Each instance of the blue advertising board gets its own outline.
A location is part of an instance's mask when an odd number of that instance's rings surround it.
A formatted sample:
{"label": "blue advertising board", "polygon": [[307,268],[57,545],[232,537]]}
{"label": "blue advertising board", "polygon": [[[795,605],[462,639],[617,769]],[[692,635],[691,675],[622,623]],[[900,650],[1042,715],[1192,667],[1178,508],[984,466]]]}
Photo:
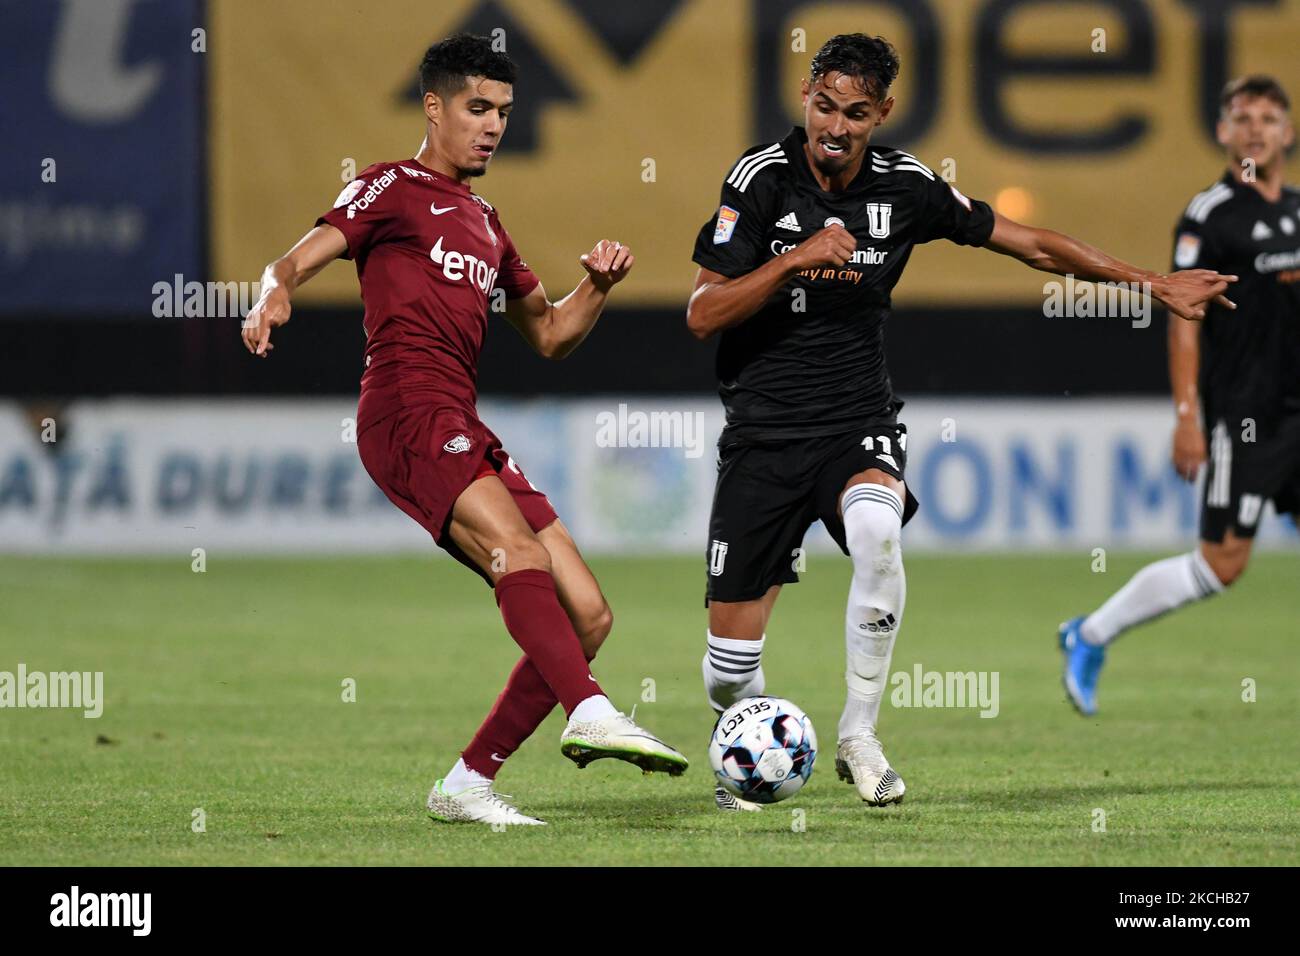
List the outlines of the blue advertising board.
{"label": "blue advertising board", "polygon": [[149,315],[155,282],[199,275],[203,252],[203,84],[207,43],[200,0],[5,0],[0,2],[5,28],[0,34],[0,73],[3,77],[0,118],[6,144],[0,152],[0,315]]}

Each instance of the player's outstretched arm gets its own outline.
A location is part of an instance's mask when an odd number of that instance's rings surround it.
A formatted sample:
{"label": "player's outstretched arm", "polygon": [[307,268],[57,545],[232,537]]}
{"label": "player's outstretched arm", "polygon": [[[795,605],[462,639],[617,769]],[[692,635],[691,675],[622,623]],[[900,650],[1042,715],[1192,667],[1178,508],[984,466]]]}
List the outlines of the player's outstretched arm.
{"label": "player's outstretched arm", "polygon": [[771,259],[749,273],[732,278],[704,268],[699,268],[694,288],[687,307],[687,326],[700,341],[744,321],[759,311],[766,301],[800,271],[820,266],[841,266],[849,260],[856,248],[856,239],[841,225],[832,225],[821,230],[786,254]]}
{"label": "player's outstretched arm", "polygon": [[1114,258],[1099,249],[1059,232],[1023,225],[995,212],[995,226],[986,247],[1019,259],[1034,268],[1063,275],[1070,274],[1087,281],[1139,283],[1149,282],[1152,294],[1176,315],[1189,320],[1204,319],[1206,304],[1212,300],[1229,308],[1236,308],[1223,294],[1230,284],[1237,281],[1237,276],[1220,274],[1212,270],[1199,269],[1163,274],[1141,269]]}
{"label": "player's outstretched arm", "polygon": [[1204,433],[1200,420],[1198,385],[1200,350],[1200,325],[1171,315],[1168,325],[1169,370],[1176,415],[1176,424],[1173,439],[1172,457],[1175,470],[1186,480],[1194,482],[1201,466],[1207,459],[1207,447]]}
{"label": "player's outstretched arm", "polygon": [[347,244],[342,232],[328,224],[315,227],[284,255],[267,266],[262,275],[260,296],[242,324],[242,339],[249,352],[265,359],[275,347],[270,342],[271,329],[288,322],[291,310],[291,296],[298,287],[347,250]]}
{"label": "player's outstretched arm", "polygon": [[620,242],[600,240],[590,252],[578,257],[587,274],[569,295],[554,303],[548,300],[544,289],[540,283],[525,297],[507,301],[506,317],[532,347],[543,357],[559,360],[571,354],[590,332],[601,314],[611,289],[628,274],[635,260],[630,248]]}

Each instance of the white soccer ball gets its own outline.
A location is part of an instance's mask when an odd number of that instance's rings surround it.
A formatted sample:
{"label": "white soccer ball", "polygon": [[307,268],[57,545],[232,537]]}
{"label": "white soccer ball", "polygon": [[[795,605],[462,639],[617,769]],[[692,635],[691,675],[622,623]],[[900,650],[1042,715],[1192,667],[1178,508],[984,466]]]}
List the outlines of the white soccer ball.
{"label": "white soccer ball", "polygon": [[736,702],[721,715],[715,727],[709,748],[710,762],[720,785],[739,798],[760,803],[773,803],[787,798],[800,790],[811,774],[817,751],[816,735],[810,719],[801,709],[787,700],[773,697],[751,697]]}

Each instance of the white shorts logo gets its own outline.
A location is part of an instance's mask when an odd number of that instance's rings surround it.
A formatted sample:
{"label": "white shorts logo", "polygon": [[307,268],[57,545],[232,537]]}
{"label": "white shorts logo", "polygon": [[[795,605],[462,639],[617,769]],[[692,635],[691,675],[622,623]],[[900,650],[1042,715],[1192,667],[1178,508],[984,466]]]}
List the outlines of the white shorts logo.
{"label": "white shorts logo", "polygon": [[470,440],[462,434],[457,436],[445,443],[443,447],[445,451],[454,454],[464,453],[470,450],[471,444]]}
{"label": "white shorts logo", "polygon": [[1237,524],[1243,528],[1253,528],[1258,521],[1262,508],[1263,501],[1261,496],[1252,494],[1243,494],[1240,499]]}
{"label": "white shorts logo", "polygon": [[710,576],[719,576],[723,573],[727,552],[729,547],[728,543],[713,539],[711,548],[710,565]]}

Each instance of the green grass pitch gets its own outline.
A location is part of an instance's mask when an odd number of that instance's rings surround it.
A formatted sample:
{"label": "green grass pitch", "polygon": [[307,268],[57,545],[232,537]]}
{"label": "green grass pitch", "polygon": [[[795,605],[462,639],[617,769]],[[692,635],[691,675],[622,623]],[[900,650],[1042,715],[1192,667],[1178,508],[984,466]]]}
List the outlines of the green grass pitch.
{"label": "green grass pitch", "polygon": [[[502,772],[498,787],[551,826],[495,832],[483,826],[433,824],[422,810],[427,788],[450,766],[488,708],[516,656],[486,588],[450,561],[428,558],[245,559],[209,553],[206,573],[192,573],[189,560],[0,559],[0,670],[103,670],[106,708],[98,721],[68,710],[0,709],[0,856],[6,864],[435,864],[983,864],[1300,864],[1300,555],[1262,555],[1232,592],[1125,636],[1113,650],[1101,685],[1099,718],[1084,721],[1063,701],[1054,632],[1060,619],[1093,607],[1141,565],[1143,557],[1111,557],[1109,573],[1091,574],[1089,557],[910,557],[908,606],[893,669],[999,672],[1000,713],[988,720],[972,709],[882,709],[881,736],[909,791],[899,808],[868,809],[833,774],[835,730],[843,695],[842,613],[850,564],[838,558],[813,559],[801,585],[786,588],[771,625],[764,664],[770,693],[789,697],[810,712],[823,746],[810,784],[794,798],[754,815],[715,812],[706,749],[712,719],[703,699],[699,669],[703,645],[702,562],[692,559],[605,559],[592,562],[615,611],[615,628],[594,669],[617,704],[685,751],[693,764],[685,777],[643,776],[629,765],[604,760],[580,772],[557,752],[562,717],[554,713]],[[342,701],[345,678],[356,680],[356,702]],[[1246,678],[1256,681],[1256,702],[1242,701]],[[206,832],[191,828],[201,808]]]}

